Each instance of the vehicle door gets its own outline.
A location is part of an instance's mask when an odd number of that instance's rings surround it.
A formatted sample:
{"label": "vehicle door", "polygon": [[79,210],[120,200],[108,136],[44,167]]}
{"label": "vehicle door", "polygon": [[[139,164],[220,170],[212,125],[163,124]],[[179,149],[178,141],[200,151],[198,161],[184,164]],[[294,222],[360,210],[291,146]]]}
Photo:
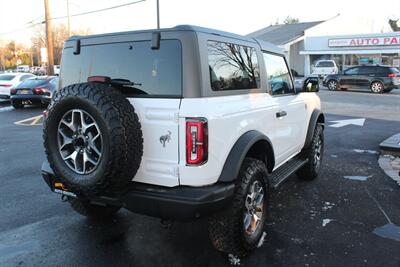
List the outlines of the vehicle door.
{"label": "vehicle door", "polygon": [[300,94],[296,94],[287,63],[283,56],[266,52],[263,52],[263,56],[267,73],[267,79],[270,89],[271,87],[272,101],[276,104],[274,127],[274,138],[276,146],[273,148],[276,156],[276,165],[278,165],[301,150],[302,143],[301,141],[305,136],[306,118],[305,104],[303,99]]}
{"label": "vehicle door", "polygon": [[369,90],[370,80],[372,79],[378,75],[378,67],[372,66],[361,66],[359,69],[359,75],[355,76],[354,83],[355,81],[355,87],[360,88],[368,88]]}
{"label": "vehicle door", "polygon": [[359,67],[353,67],[344,71],[344,73],[341,77],[339,82],[340,86],[345,87],[352,87],[355,85],[355,81],[356,77],[359,73]]}

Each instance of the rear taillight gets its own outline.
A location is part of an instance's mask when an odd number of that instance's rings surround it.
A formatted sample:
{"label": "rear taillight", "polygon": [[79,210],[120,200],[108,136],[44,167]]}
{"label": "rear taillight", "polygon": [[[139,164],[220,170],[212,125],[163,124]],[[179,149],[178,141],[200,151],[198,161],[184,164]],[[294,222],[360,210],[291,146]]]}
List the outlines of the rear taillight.
{"label": "rear taillight", "polygon": [[198,119],[188,119],[186,122],[186,161],[187,165],[199,165],[203,164],[207,161],[208,157],[208,129],[207,120],[202,118]]}
{"label": "rear taillight", "polygon": [[34,88],[33,90],[32,88],[32,92],[35,94],[39,94],[38,95],[49,93],[49,90],[45,88]]}
{"label": "rear taillight", "polygon": [[393,77],[391,78],[396,77],[397,77],[397,74],[391,73],[393,74],[388,74],[388,77]]}
{"label": "rear taillight", "polygon": [[0,84],[1,87],[10,87],[13,85],[9,84]]}
{"label": "rear taillight", "polygon": [[11,89],[10,92],[11,95],[15,95],[17,90],[15,89]]}

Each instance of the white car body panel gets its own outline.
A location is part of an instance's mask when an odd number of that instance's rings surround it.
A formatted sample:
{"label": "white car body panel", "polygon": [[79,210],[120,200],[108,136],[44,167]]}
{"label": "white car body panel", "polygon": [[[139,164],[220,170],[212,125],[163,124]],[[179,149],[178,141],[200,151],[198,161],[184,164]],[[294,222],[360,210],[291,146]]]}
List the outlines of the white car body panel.
{"label": "white car body panel", "polygon": [[[171,187],[179,185],[178,169],[179,157],[179,147],[178,116],[180,99],[139,98],[130,98],[129,100],[134,107],[139,119],[143,136],[143,155],[139,169],[132,181],[166,186]],[[164,135],[170,135],[169,141],[166,141],[164,147],[160,139]]]}
{"label": "white car body panel", "polygon": [[[21,82],[21,77],[26,75],[30,75],[31,74],[21,73],[22,74],[16,73],[5,73],[7,74],[0,74],[0,78],[1,76],[2,75],[15,75],[15,76],[12,80],[6,81],[4,81],[0,79],[0,84],[11,84],[11,86],[9,87],[0,86],[0,95],[9,97],[10,95],[10,90],[14,88],[19,85],[22,81]],[[34,75],[31,75],[31,77],[34,77]]]}
{"label": "white car body panel", "polygon": [[[129,98],[139,117],[144,138],[144,150],[140,168],[132,181],[171,187],[180,185],[195,186],[202,186],[216,183],[231,149],[238,139],[248,131],[256,130],[267,136],[271,141],[275,154],[275,169],[282,165],[300,152],[304,145],[309,124],[303,122],[309,122],[313,109],[320,109],[320,101],[315,93],[305,93],[274,97],[267,93],[254,93],[252,94],[238,95],[219,97],[172,99],[142,98]],[[208,161],[201,166],[186,166],[186,118],[206,118],[208,123],[209,139]],[[170,135],[170,140],[166,142],[164,147],[160,139],[162,135]],[[276,113],[284,110],[288,115],[277,119]]]}

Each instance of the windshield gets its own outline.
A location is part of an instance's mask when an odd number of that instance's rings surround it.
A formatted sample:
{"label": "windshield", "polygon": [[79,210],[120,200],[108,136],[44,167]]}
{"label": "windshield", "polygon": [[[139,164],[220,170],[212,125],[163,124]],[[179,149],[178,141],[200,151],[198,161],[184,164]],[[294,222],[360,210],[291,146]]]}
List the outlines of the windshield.
{"label": "windshield", "polygon": [[44,85],[47,83],[47,80],[43,79],[28,79],[24,81],[17,87],[20,88],[33,88]]}

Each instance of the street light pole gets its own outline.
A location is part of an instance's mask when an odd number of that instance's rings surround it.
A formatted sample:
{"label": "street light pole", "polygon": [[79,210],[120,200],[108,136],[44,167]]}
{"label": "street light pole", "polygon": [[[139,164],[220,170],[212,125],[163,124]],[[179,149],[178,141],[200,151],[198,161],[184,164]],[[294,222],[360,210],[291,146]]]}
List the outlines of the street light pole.
{"label": "street light pole", "polygon": [[54,52],[53,45],[53,37],[52,30],[50,13],[48,0],[44,0],[45,10],[45,22],[46,28],[47,48],[47,59],[48,63],[47,70],[47,75],[53,75],[54,73],[54,68],[53,63],[54,65],[54,61],[53,50]]}
{"label": "street light pole", "polygon": [[160,13],[159,10],[160,12],[159,7],[159,0],[157,0],[157,29],[160,29]]}

